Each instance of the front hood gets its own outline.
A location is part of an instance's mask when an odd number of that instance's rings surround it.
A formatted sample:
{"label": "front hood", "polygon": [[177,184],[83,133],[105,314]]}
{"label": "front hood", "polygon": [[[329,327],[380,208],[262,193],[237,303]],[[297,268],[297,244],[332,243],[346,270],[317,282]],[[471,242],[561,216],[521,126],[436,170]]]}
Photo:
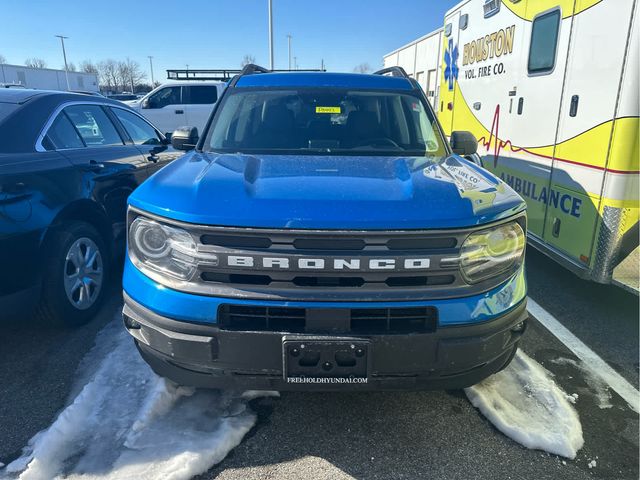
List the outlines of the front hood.
{"label": "front hood", "polygon": [[423,157],[382,157],[262,155],[222,154],[192,152],[171,163],[140,186],[129,198],[130,205],[154,214],[192,223],[227,226],[316,229],[417,229],[462,227],[483,224],[510,216],[526,208],[523,200],[504,183],[488,172],[457,156],[438,159]]}

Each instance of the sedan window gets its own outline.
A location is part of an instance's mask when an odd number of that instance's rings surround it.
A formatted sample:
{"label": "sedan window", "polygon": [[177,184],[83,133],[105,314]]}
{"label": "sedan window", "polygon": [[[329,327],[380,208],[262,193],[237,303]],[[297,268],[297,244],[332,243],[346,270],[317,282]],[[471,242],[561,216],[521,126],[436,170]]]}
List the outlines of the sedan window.
{"label": "sedan window", "polygon": [[120,108],[111,108],[112,111],[120,121],[130,137],[136,145],[157,145],[161,144],[159,137],[155,129],[151,125],[135,114]]}
{"label": "sedan window", "polygon": [[56,118],[47,132],[43,144],[47,150],[82,148],[85,146],[78,133],[68,118],[65,113],[61,112]]}
{"label": "sedan window", "polygon": [[113,124],[99,105],[90,105],[76,105],[65,108],[64,111],[69,117],[73,124],[79,132],[87,147],[96,147],[114,145],[123,145],[123,142]]}

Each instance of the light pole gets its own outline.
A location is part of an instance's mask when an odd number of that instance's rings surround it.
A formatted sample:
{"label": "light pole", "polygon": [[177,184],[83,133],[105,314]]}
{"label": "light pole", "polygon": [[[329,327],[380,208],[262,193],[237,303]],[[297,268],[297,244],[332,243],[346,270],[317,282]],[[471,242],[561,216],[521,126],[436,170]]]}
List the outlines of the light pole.
{"label": "light pole", "polygon": [[291,60],[292,62],[291,49],[291,41],[292,37],[291,34],[289,34],[287,35],[288,43],[288,69],[291,70],[292,65]]}
{"label": "light pole", "polygon": [[153,65],[152,61],[153,57],[154,56],[148,56],[150,65],[150,72],[152,84],[152,88],[154,88],[154,84],[155,84],[154,80]]}
{"label": "light pole", "polygon": [[62,47],[64,62],[65,69],[65,73],[67,88],[68,92],[70,90],[70,86],[68,74],[68,68],[65,49],[64,40],[70,38],[62,35],[55,35],[55,37],[60,38]]}
{"label": "light pole", "polygon": [[295,70],[299,69],[298,68],[297,61],[297,56],[295,56],[293,57],[294,61],[294,65],[293,65]]}
{"label": "light pole", "polygon": [[274,68],[274,63],[273,40],[273,33],[272,10],[272,0],[268,0],[268,10],[269,32],[269,47],[270,69],[273,70]]}

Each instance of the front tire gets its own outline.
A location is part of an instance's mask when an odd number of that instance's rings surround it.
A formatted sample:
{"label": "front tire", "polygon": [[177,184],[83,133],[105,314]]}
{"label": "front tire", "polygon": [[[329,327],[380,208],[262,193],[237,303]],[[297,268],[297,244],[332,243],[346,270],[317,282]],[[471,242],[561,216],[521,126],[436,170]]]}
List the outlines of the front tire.
{"label": "front tire", "polygon": [[84,324],[94,317],[102,302],[107,284],[109,269],[109,256],[103,239],[94,227],[84,222],[74,222],[64,225],[53,233],[45,247],[44,256],[45,265],[42,289],[42,296],[37,311],[38,318],[46,323],[56,326],[71,327]]}

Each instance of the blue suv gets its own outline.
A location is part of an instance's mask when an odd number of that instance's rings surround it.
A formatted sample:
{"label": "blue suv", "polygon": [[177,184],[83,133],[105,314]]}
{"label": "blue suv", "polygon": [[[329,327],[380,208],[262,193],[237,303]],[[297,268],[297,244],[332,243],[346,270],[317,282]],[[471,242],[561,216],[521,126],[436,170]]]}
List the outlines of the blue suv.
{"label": "blue suv", "polygon": [[473,384],[510,364],[527,323],[524,261],[526,222],[524,201],[502,181],[470,161],[478,145],[469,132],[454,132],[448,143],[420,86],[396,66],[370,75],[315,72],[272,72],[251,64],[231,80],[201,135],[188,126],[171,137],[174,147],[193,150],[147,179],[128,199],[128,251],[124,274],[124,323],[143,357],[157,373],[184,385],[214,388],[340,390],[459,388]]}

